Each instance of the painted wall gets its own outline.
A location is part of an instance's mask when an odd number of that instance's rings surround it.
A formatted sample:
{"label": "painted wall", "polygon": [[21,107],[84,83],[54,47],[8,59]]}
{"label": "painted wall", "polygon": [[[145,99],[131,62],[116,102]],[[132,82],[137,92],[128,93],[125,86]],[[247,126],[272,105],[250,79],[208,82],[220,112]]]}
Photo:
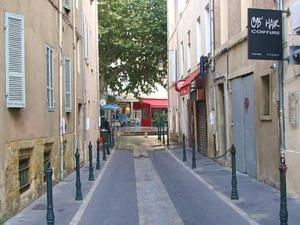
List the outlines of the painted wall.
{"label": "painted wall", "polygon": [[[81,1],[73,1],[76,6],[76,24],[73,20],[73,10],[67,11],[63,8],[64,18],[62,22],[63,29],[62,38],[62,56],[71,58],[72,70],[72,112],[68,113],[63,112],[63,116],[66,120],[66,131],[63,136],[64,144],[64,153],[60,156],[59,133],[60,126],[59,119],[59,69],[60,61],[59,54],[60,50],[59,46],[58,7],[58,0],[45,1],[41,0],[18,0],[14,1],[0,1],[0,27],[4,27],[5,12],[9,12],[24,16],[25,27],[24,31],[25,43],[25,74],[26,96],[26,106],[21,109],[7,109],[5,99],[5,80],[4,29],[2,29],[0,37],[0,70],[2,75],[0,79],[0,119],[1,123],[0,134],[0,221],[18,211],[45,191],[45,184],[43,180],[44,160],[44,153],[50,144],[52,150],[50,157],[51,163],[54,170],[54,181],[57,182],[61,179],[60,174],[60,157],[64,157],[64,177],[74,169],[75,134],[75,113],[77,109],[75,105],[75,99],[82,103],[83,89],[83,79],[82,54],[74,55],[73,42],[73,28],[78,27],[78,37],[83,36],[81,32]],[[97,11],[96,1],[86,1],[85,11],[90,19],[90,63],[87,67],[88,74],[86,74],[90,91],[87,98],[90,102],[88,107],[91,127],[91,135],[96,141],[96,127],[98,123],[97,114],[98,76],[97,57]],[[55,103],[53,111],[48,111],[47,104],[46,79],[46,45],[53,47],[53,65],[54,95]],[[30,189],[20,195],[19,188],[19,158],[23,151],[30,152],[30,168],[29,173]],[[75,94],[75,79],[77,79],[78,89],[78,95]],[[77,46],[76,50],[81,49],[82,43]]]}
{"label": "painted wall", "polygon": [[[257,178],[260,180],[278,187],[279,175],[278,167],[279,163],[278,128],[277,95],[277,81],[278,71],[271,69],[271,65],[278,62],[251,60],[247,60],[247,34],[245,28],[245,19],[241,19],[246,17],[247,7],[264,8],[275,8],[274,1],[249,1],[248,4],[241,4],[242,1],[236,1],[233,7],[221,8],[225,6],[218,1],[215,2],[216,12],[215,18],[216,20],[216,65],[216,80],[218,84],[223,84],[225,88],[225,118],[221,118],[218,112],[222,106],[219,100],[216,100],[217,116],[216,120],[218,128],[222,122],[226,121],[226,150],[233,143],[232,122],[232,110],[231,81],[235,78],[251,74],[254,75],[256,119],[256,130],[257,172]],[[270,117],[266,118],[262,116],[262,81],[261,76],[270,75],[271,81],[270,107],[271,111]],[[221,37],[222,30],[227,27],[228,39]],[[217,140],[222,140],[219,136],[221,131],[217,131]],[[218,143],[217,147],[224,146],[224,143]],[[234,18],[236,13],[240,19]],[[225,20],[225,28],[220,26],[224,26],[224,22],[220,22]],[[228,53],[222,50],[228,49]],[[225,16],[229,18],[221,18]]]}

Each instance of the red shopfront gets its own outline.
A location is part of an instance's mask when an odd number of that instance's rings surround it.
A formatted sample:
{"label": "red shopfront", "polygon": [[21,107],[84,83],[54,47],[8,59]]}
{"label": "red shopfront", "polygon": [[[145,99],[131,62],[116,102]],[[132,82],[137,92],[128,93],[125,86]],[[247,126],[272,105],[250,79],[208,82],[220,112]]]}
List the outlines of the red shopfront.
{"label": "red shopfront", "polygon": [[155,117],[159,114],[167,111],[168,107],[168,99],[159,99],[147,98],[143,98],[145,99],[141,99],[140,102],[135,102],[133,105],[134,110],[141,110],[141,126],[144,127],[148,127],[152,126],[152,123]]}
{"label": "red shopfront", "polygon": [[188,140],[188,145],[191,147],[197,147],[197,150],[203,152],[206,147],[207,143],[207,132],[206,125],[207,121],[206,116],[206,112],[205,89],[205,78],[200,75],[200,71],[199,67],[191,73],[183,80],[177,81],[175,89],[179,92],[181,96],[189,95],[186,106],[187,108],[187,113],[186,117],[188,126],[187,128],[188,132],[186,135]]}

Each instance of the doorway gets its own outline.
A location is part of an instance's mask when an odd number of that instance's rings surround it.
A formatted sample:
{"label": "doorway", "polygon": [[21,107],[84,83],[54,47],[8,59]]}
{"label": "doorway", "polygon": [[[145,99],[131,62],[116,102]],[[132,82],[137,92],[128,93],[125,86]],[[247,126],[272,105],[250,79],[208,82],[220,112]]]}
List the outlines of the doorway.
{"label": "doorway", "polygon": [[256,177],[257,166],[256,151],[256,113],[255,100],[254,79],[254,75],[248,75],[246,76],[237,78],[232,81],[232,107],[233,129],[233,142],[236,148],[236,157],[237,169],[242,172],[248,174],[253,177]]}

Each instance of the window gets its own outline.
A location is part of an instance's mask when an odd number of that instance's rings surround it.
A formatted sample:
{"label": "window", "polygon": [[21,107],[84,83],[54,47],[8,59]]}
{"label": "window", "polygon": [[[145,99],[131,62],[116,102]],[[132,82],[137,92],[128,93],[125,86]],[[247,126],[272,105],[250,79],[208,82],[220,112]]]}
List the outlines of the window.
{"label": "window", "polygon": [[47,163],[50,162],[51,162],[50,157],[51,157],[51,153],[53,145],[54,144],[46,144],[44,148],[44,182],[46,182],[46,175]]}
{"label": "window", "polygon": [[261,77],[262,89],[262,93],[261,110],[261,119],[271,119],[271,76],[269,75],[265,75]]}
{"label": "window", "polygon": [[210,52],[211,44],[211,27],[210,23],[211,23],[210,17],[210,13],[209,4],[205,7],[205,52],[207,56]]}
{"label": "window", "polygon": [[19,188],[20,193],[22,193],[29,189],[30,185],[29,174],[30,153],[31,149],[24,149],[20,151],[19,162],[19,176],[20,190]]}
{"label": "window", "polygon": [[180,65],[181,71],[181,75],[183,75],[183,73],[184,69],[183,71],[184,65],[184,48],[183,41],[181,41],[181,67]]}
{"label": "window", "polygon": [[191,34],[189,30],[187,33],[187,69],[190,70],[191,68]]}
{"label": "window", "polygon": [[171,83],[170,82],[171,86],[173,81],[174,83],[177,79],[177,51],[175,50],[170,50],[169,53],[169,71],[170,81]]}
{"label": "window", "polygon": [[84,54],[87,65],[89,62],[89,29],[88,29],[89,27],[87,18],[84,15],[84,29],[83,27],[84,31]]}
{"label": "window", "polygon": [[54,96],[53,79],[53,51],[50,47],[46,47],[46,71],[47,89],[47,102],[48,110],[52,111],[53,109],[54,111]]}
{"label": "window", "polygon": [[222,45],[228,41],[228,0],[223,0],[221,1],[220,2],[220,25],[221,45]]}
{"label": "window", "polygon": [[10,13],[5,13],[5,49],[6,83],[6,103],[8,108],[21,108],[25,107],[25,74],[24,51],[24,20],[23,16],[17,15]]}
{"label": "window", "polygon": [[200,61],[201,51],[202,50],[201,47],[202,47],[201,44],[201,29],[200,16],[199,16],[196,21],[196,39],[197,47],[196,45],[197,57],[197,63],[201,62]]}
{"label": "window", "polygon": [[65,99],[65,111],[67,112],[71,112],[72,110],[72,93],[71,70],[71,60],[68,58],[64,58],[64,81],[65,87],[64,85]]}
{"label": "window", "polygon": [[70,11],[71,10],[72,0],[63,0],[63,6],[66,10]]}

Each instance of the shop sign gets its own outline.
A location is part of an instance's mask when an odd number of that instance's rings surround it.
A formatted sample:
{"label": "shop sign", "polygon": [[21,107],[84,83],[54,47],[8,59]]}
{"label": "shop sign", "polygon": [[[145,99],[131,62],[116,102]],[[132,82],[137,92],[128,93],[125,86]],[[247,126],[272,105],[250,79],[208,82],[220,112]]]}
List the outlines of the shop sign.
{"label": "shop sign", "polygon": [[281,60],[283,55],[282,46],[282,11],[278,10],[260,9],[249,8],[248,11],[248,59],[271,60]]}

